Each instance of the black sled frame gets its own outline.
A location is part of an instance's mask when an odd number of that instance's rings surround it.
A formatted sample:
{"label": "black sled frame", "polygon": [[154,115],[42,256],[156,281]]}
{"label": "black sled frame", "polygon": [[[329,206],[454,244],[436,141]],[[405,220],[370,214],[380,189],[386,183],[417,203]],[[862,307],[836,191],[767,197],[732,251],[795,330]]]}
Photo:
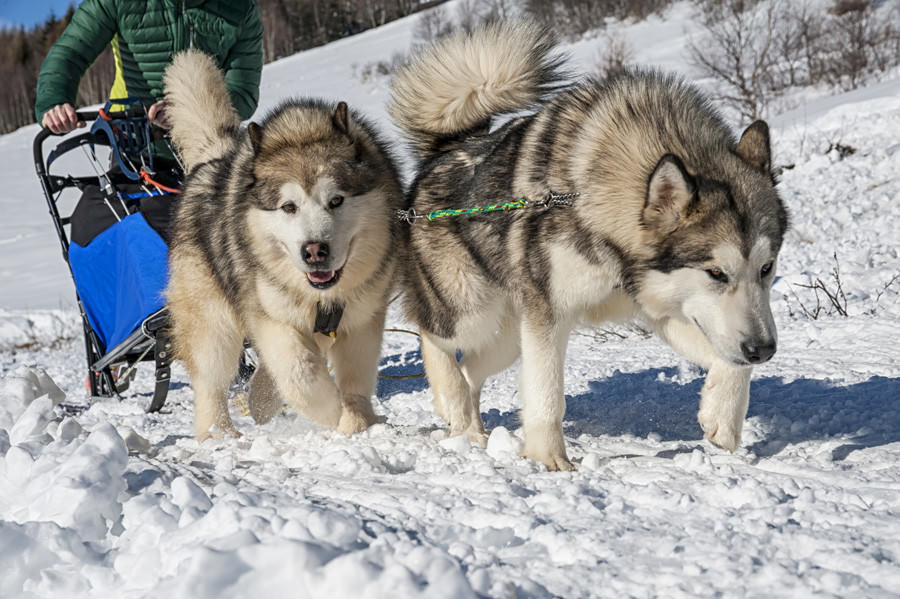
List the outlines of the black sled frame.
{"label": "black sled frame", "polygon": [[[133,377],[133,371],[140,361],[155,361],[155,388],[147,412],[158,412],[165,402],[169,387],[172,360],[171,341],[168,332],[168,309],[164,307],[149,316],[124,340],[114,347],[107,350],[89,321],[76,286],[76,299],[83,325],[88,371],[88,388],[92,397],[121,397]],[[83,189],[94,184],[102,189],[111,183],[104,175],[88,176],[62,176],[50,174],[50,165],[62,155],[87,145],[93,155],[94,146],[108,146],[117,156],[124,149],[116,146],[115,138],[101,128],[92,127],[90,131],[65,138],[45,157],[43,150],[44,141],[55,134],[45,127],[36,136],[33,143],[33,154],[36,171],[61,246],[62,254],[74,282],[74,276],[69,257],[69,237],[65,227],[71,224],[71,214],[62,216],[57,203],[63,191],[69,188]],[[129,136],[131,145],[138,138],[139,143],[149,144],[149,140],[140,138],[149,134],[143,107],[131,109],[121,113],[109,113],[109,103],[104,111],[78,111],[78,119],[89,124],[102,119],[107,125],[111,122],[117,134],[123,132]],[[113,376],[113,365],[123,365],[117,377]]]}

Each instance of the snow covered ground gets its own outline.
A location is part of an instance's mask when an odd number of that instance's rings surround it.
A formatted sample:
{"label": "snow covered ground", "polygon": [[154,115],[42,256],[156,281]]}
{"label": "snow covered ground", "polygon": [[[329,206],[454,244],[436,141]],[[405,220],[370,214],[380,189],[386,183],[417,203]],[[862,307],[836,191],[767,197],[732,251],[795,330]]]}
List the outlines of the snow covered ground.
{"label": "snow covered ground", "polygon": [[[165,411],[145,415],[152,387],[152,370],[142,367],[125,401],[88,401],[84,387],[83,348],[68,277],[31,167],[32,126],[0,138],[0,212],[0,597],[526,597],[900,597],[900,347],[900,160],[900,79],[835,97],[823,98],[772,119],[776,164],[785,167],[779,188],[793,216],[772,298],[780,335],[777,357],[755,372],[743,448],[730,455],[703,442],[695,411],[703,374],[657,341],[630,329],[578,331],[571,339],[566,370],[566,435],[576,473],[550,473],[518,456],[516,367],[488,381],[483,396],[483,417],[492,434],[486,451],[446,436],[423,379],[381,380],[376,409],[384,422],[352,438],[314,427],[290,412],[263,427],[232,410],[243,438],[197,444],[192,438],[192,393],[178,364]],[[360,67],[410,45],[411,19],[267,65],[263,79],[263,110],[291,93],[343,98],[389,129],[384,110],[388,80],[358,81]],[[666,16],[624,29],[642,62],[690,72],[682,53],[690,7],[681,3]],[[422,369],[416,343],[409,334],[385,334],[382,373],[407,374]],[[835,314],[826,298],[817,320],[805,315],[817,306],[813,291],[799,286],[819,278],[833,291],[836,255],[849,316]],[[596,42],[582,41],[571,48],[585,69],[596,55]],[[828,146],[839,143],[856,150],[843,158]],[[389,324],[406,326],[394,310]]]}

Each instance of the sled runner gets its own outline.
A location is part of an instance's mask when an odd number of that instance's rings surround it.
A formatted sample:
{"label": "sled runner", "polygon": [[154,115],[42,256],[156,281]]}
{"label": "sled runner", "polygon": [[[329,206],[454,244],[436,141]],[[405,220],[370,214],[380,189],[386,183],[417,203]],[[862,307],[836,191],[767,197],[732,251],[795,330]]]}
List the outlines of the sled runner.
{"label": "sled runner", "polygon": [[[68,266],[75,285],[76,297],[83,323],[90,395],[96,397],[119,396],[129,386],[138,362],[154,360],[156,384],[147,412],[157,412],[165,402],[170,380],[171,344],[167,331],[168,315],[163,295],[168,279],[168,226],[170,211],[181,186],[181,170],[176,161],[156,155],[147,116],[139,100],[126,99],[108,103],[97,112],[78,112],[79,119],[91,125],[89,130],[60,140],[45,158],[42,144],[52,133],[44,127],[35,137],[33,147],[36,171]],[[75,154],[84,153],[79,166],[89,174],[51,174],[51,166],[70,152],[65,165],[77,163]],[[82,197],[71,211],[62,208],[64,191],[78,189]],[[97,157],[105,148],[110,152],[110,165]]]}

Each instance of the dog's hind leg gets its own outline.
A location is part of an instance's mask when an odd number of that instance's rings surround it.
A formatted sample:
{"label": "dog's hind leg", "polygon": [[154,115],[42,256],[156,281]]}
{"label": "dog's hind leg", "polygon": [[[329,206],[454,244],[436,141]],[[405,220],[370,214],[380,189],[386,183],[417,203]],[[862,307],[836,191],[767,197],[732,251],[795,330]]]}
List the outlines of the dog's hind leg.
{"label": "dog's hind leg", "polygon": [[480,414],[472,398],[472,391],[463,373],[454,353],[448,352],[426,332],[422,331],[422,354],[428,381],[434,395],[434,403],[436,411],[449,424],[451,437],[465,434],[471,441],[484,444],[486,440]]}
{"label": "dog's hind leg", "polygon": [[365,430],[374,423],[376,419],[371,400],[376,388],[378,367],[385,316],[385,311],[381,310],[362,327],[353,330],[352,334],[339,334],[329,353],[334,371],[334,377],[341,394],[341,416],[337,429],[348,435]]}
{"label": "dog's hind leg", "polygon": [[703,333],[695,325],[672,318],[653,323],[658,334],[680,353],[708,371],[702,388],[698,420],[706,438],[715,445],[733,452],[740,444],[742,429],[749,404],[749,391],[752,368],[732,365],[718,357]]}
{"label": "dog's hind leg", "polygon": [[264,364],[260,363],[252,377],[250,385],[249,402],[250,413],[256,423],[263,424],[271,420],[282,407],[282,400],[271,374],[266,369]]}
{"label": "dog's hind leg", "polygon": [[549,470],[575,470],[567,457],[562,428],[562,420],[565,410],[563,379],[565,352],[572,325],[564,322],[554,322],[548,319],[549,310],[533,309],[524,313],[521,325],[521,339],[522,359],[520,385],[520,393],[522,397],[522,419],[524,431],[524,457],[544,463]]}
{"label": "dog's hind leg", "polygon": [[488,376],[504,370],[512,364],[520,354],[519,335],[516,327],[518,319],[508,318],[502,323],[500,328],[492,335],[488,344],[475,351],[468,351],[464,353],[460,364],[462,372],[468,383],[470,394],[470,400],[474,413],[479,415],[473,421],[468,434],[470,439],[477,441],[482,445],[486,445],[487,439],[480,416],[480,395],[484,382]]}
{"label": "dog's hind leg", "polygon": [[195,435],[198,441],[223,435],[239,435],[233,424],[228,411],[227,392],[230,382],[237,369],[241,346],[240,340],[233,344],[229,344],[220,339],[214,344],[219,346],[212,350],[213,343],[200,342],[209,347],[208,352],[200,355],[187,366],[195,396]]}
{"label": "dog's hind leg", "polygon": [[214,291],[217,287],[204,262],[187,255],[172,260],[171,277],[167,300],[171,316],[172,335],[176,357],[184,361],[190,377],[195,399],[195,435],[198,441],[224,434],[238,435],[229,415],[226,395],[229,384],[236,372],[243,341],[239,325],[232,310],[224,297]]}
{"label": "dog's hind leg", "polygon": [[280,397],[303,416],[318,424],[333,428],[337,426],[341,412],[340,394],[328,372],[327,362],[313,340],[304,336],[284,323],[264,317],[256,317],[249,328],[253,333],[253,344],[274,382]]}

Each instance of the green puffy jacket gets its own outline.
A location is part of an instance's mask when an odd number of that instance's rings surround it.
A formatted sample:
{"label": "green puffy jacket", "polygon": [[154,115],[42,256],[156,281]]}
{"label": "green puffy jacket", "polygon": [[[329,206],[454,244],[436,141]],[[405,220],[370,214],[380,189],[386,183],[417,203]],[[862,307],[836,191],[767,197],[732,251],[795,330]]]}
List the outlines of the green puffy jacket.
{"label": "green puffy jacket", "polygon": [[162,78],[164,70],[175,52],[190,47],[198,48],[212,55],[224,71],[232,102],[242,119],[250,118],[257,106],[262,65],[262,27],[255,1],[249,0],[83,0],[66,29],[45,58],[38,78],[35,111],[38,123],[49,108],[66,102],[74,105],[80,79],[89,66],[112,40],[116,50],[117,80],[110,97],[139,97],[149,104],[162,99]]}

